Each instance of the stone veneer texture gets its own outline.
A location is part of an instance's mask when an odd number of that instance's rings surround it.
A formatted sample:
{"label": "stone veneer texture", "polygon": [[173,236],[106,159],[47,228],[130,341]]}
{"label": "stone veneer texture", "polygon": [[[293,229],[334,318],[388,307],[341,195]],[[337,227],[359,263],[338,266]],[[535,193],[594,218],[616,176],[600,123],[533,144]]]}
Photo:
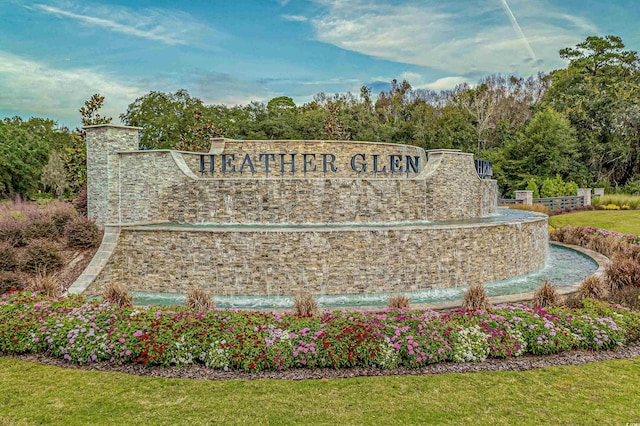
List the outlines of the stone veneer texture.
{"label": "stone veneer texture", "polygon": [[[101,227],[108,223],[121,228],[116,246],[101,271],[84,292],[89,295],[99,294],[109,281],[122,281],[134,291],[184,292],[196,285],[220,295],[282,295],[304,290],[317,294],[342,294],[376,292],[398,292],[483,283],[526,273],[543,266],[547,249],[546,217],[522,223],[435,225],[425,222],[478,218],[496,213],[498,192],[496,182],[477,178],[472,155],[450,150],[425,151],[418,147],[391,144],[327,141],[213,141],[210,153],[217,156],[234,154],[236,166],[247,153],[255,158],[261,153],[335,155],[336,172],[300,172],[299,156],[295,173],[266,173],[256,166],[255,173],[224,175],[218,167],[214,174],[201,174],[199,154],[166,150],[138,151],[138,129],[113,126],[95,126],[87,128],[89,199],[89,214]],[[374,154],[381,160],[395,154],[419,159],[418,171],[409,173],[371,173]],[[354,173],[349,162],[355,154],[365,154],[368,172]],[[153,228],[135,225],[149,222],[167,224]],[[199,229],[188,225],[210,224]]]}
{"label": "stone veneer texture", "polygon": [[455,226],[324,229],[254,229],[202,228],[196,229],[131,227],[122,229],[116,249],[102,272],[86,291],[88,295],[99,294],[107,283],[114,281],[124,282],[131,290],[186,293],[192,286],[198,286],[219,295],[290,295],[302,290],[317,294],[351,294],[376,292],[400,292],[489,282],[531,272],[544,264],[548,243],[546,218],[537,218],[521,223],[514,223]]}
{"label": "stone veneer texture", "polygon": [[[496,212],[498,194],[496,182],[492,180],[480,180],[476,174],[471,154],[442,150],[429,152],[429,161],[414,177],[336,177],[332,174],[325,178],[283,176],[255,178],[249,174],[243,177],[200,177],[198,171],[198,157],[193,154],[170,151],[142,151],[122,152],[109,156],[110,161],[107,180],[101,182],[101,192],[94,197],[109,201],[102,204],[97,218],[108,218],[99,225],[108,223],[122,225],[145,222],[244,224],[259,223],[299,224],[310,223],[383,223],[473,218],[485,216]],[[335,152],[347,151],[370,154],[390,151],[393,145],[385,144],[326,142],[335,146]],[[415,153],[424,159],[424,152],[419,148],[398,145],[398,152]],[[292,141],[290,149],[300,152],[308,150],[306,141]],[[348,156],[343,153],[337,156],[343,159]]]}

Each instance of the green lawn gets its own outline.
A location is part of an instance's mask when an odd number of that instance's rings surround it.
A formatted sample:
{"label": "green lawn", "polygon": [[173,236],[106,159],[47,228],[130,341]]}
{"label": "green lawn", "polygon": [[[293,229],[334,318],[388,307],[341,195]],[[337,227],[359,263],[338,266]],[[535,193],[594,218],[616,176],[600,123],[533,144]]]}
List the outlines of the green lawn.
{"label": "green lawn", "polygon": [[549,217],[549,224],[555,228],[567,225],[585,227],[595,227],[628,234],[640,235],[640,210],[634,210],[614,211],[599,210],[595,211],[586,211]]}
{"label": "green lawn", "polygon": [[164,379],[51,367],[23,361],[0,358],[0,423],[9,425],[32,424],[96,425],[103,424],[171,424],[190,425],[223,423],[228,424],[477,424],[622,424],[640,422],[640,358],[609,361],[569,367],[554,367],[522,372],[488,372],[401,377],[378,377],[345,379],[292,381],[278,380],[237,380],[220,382],[182,379]]}

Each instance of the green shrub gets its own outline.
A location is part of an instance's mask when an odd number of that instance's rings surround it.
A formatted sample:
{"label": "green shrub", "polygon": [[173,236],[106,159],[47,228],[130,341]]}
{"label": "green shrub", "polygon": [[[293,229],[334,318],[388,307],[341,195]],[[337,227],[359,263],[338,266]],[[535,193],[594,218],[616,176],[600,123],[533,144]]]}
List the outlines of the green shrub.
{"label": "green shrub", "polygon": [[578,185],[574,182],[564,182],[560,175],[557,175],[553,178],[546,178],[543,182],[540,192],[541,197],[552,197],[573,196],[577,195]]}
{"label": "green shrub", "polygon": [[77,216],[76,212],[72,209],[59,209],[54,211],[51,215],[51,219],[56,229],[57,235],[63,235],[65,231],[67,225],[71,220]]}
{"label": "green shrub", "polygon": [[57,248],[49,242],[44,240],[38,240],[40,241],[35,241],[26,249],[22,264],[22,269],[25,271],[35,273],[50,272],[61,268],[64,264],[63,259]]}
{"label": "green shrub", "polygon": [[56,239],[59,235],[58,231],[53,220],[45,215],[42,215],[27,222],[24,231],[24,235],[27,240],[42,239]]}
{"label": "green shrub", "polygon": [[4,294],[12,289],[22,288],[24,285],[18,273],[12,272],[0,272],[0,294]]}
{"label": "green shrub", "polygon": [[96,225],[86,217],[82,216],[78,216],[69,222],[66,227],[65,232],[69,246],[74,247],[87,248],[96,247],[100,244],[101,238],[101,234]]}
{"label": "green shrub", "polygon": [[26,239],[24,233],[25,223],[15,221],[9,218],[4,219],[0,220],[0,242],[4,242],[9,244],[14,247],[20,247],[26,245]]}
{"label": "green shrub", "polygon": [[19,264],[18,259],[16,253],[16,249],[11,245],[5,242],[6,243],[0,243],[0,271],[12,271],[16,269]]}
{"label": "green shrub", "polygon": [[533,191],[533,198],[540,198],[540,194],[538,186],[534,178],[531,178],[528,182],[527,187],[524,189],[527,190]]}

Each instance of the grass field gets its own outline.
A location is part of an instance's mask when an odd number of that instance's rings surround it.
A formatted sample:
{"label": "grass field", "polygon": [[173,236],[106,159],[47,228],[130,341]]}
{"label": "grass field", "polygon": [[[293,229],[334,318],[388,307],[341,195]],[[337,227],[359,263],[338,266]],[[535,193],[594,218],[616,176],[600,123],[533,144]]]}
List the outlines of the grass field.
{"label": "grass field", "polygon": [[104,424],[184,425],[217,424],[457,424],[463,423],[500,425],[527,424],[622,424],[640,422],[640,358],[593,363],[581,366],[553,367],[523,372],[486,372],[405,377],[379,377],[344,379],[291,381],[279,380],[237,380],[220,382],[180,379],[166,379],[130,376],[122,374],[65,369],[10,359],[0,359],[0,424],[14,425],[29,424],[99,425]]}
{"label": "grass field", "polygon": [[549,224],[555,228],[567,225],[585,227],[595,227],[628,234],[640,235],[640,211],[636,210],[613,211],[599,210],[594,211],[586,211],[561,215],[553,216],[549,218]]}

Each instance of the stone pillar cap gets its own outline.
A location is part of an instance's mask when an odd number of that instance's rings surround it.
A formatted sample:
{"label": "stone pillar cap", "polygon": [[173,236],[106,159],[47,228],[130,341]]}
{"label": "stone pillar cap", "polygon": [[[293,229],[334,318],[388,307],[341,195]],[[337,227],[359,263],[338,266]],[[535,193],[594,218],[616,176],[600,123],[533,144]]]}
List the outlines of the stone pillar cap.
{"label": "stone pillar cap", "polygon": [[143,128],[141,127],[112,124],[108,123],[110,124],[101,124],[93,125],[83,126],[83,129],[95,128],[104,127],[118,128],[125,129],[138,130],[142,130]]}

